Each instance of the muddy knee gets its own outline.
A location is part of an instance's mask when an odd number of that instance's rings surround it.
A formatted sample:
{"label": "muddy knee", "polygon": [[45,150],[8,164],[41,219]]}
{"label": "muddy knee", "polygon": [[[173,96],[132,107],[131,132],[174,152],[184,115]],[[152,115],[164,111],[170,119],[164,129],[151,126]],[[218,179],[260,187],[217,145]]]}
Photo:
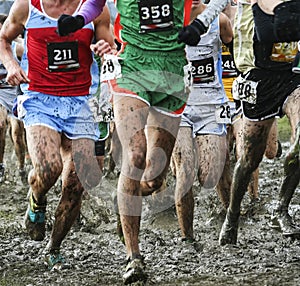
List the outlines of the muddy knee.
{"label": "muddy knee", "polygon": [[127,151],[127,162],[129,162],[131,166],[134,166],[135,168],[144,170],[145,169],[146,161],[146,152],[144,152],[141,150],[135,150],[133,151]]}
{"label": "muddy knee", "polygon": [[145,182],[145,185],[150,189],[154,191],[158,189],[162,186],[164,180],[162,178],[159,178]]}

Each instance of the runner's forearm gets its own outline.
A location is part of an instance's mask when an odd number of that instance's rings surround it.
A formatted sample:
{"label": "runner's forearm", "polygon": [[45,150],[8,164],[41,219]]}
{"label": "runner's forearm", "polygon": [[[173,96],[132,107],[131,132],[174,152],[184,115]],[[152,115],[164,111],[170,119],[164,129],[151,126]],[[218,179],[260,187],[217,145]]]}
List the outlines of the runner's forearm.
{"label": "runner's forearm", "polygon": [[89,23],[99,16],[103,10],[104,5],[105,7],[106,1],[107,0],[89,0],[85,2],[84,2],[78,13],[78,15],[81,15],[84,19],[84,23],[85,25]]}
{"label": "runner's forearm", "polygon": [[206,27],[208,27],[210,24],[216,17],[226,6],[229,2],[230,4],[230,0],[211,0],[204,11],[197,17],[204,25]]}

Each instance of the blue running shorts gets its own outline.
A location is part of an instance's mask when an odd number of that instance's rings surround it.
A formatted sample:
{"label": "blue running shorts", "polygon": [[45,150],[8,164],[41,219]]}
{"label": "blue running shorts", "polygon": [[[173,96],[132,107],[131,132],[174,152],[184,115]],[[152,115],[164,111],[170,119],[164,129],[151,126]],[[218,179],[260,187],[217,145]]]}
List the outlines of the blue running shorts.
{"label": "blue running shorts", "polygon": [[30,92],[23,95],[19,95],[17,100],[18,104],[17,108],[18,114],[18,118],[24,122],[25,127],[37,125],[43,125],[66,135],[70,139],[75,139],[84,138],[96,140],[100,137],[100,132],[98,127],[98,123],[95,122],[92,112],[87,101],[92,97],[90,95],[84,96],[69,96],[71,97],[54,96],[37,92]]}

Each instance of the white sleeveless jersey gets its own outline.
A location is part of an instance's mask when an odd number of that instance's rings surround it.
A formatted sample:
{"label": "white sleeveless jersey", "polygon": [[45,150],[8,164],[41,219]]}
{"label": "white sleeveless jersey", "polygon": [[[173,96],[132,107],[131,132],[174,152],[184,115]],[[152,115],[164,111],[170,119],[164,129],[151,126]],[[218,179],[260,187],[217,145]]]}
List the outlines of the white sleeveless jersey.
{"label": "white sleeveless jersey", "polygon": [[207,33],[201,36],[201,39],[197,46],[186,46],[187,59],[192,63],[192,73],[193,83],[190,95],[189,94],[188,104],[194,105],[206,103],[207,104],[220,104],[228,101],[224,89],[222,81],[222,43],[220,38],[219,17],[217,17],[209,27]]}

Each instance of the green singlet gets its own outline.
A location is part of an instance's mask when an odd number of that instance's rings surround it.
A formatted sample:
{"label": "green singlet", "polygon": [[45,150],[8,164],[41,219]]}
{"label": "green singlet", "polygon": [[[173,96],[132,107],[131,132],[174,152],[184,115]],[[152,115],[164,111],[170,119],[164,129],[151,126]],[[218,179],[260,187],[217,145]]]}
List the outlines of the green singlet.
{"label": "green singlet", "polygon": [[118,39],[124,44],[124,48],[120,54],[121,59],[122,77],[118,79],[113,91],[121,90],[135,93],[143,100],[147,102],[150,106],[154,106],[166,112],[181,115],[188,96],[186,90],[184,80],[184,67],[187,63],[185,51],[185,45],[177,42],[178,36],[178,32],[187,22],[186,18],[190,10],[191,1],[167,0],[143,0],[137,1],[127,0],[117,1],[117,6],[120,16],[115,26],[115,31]]}

